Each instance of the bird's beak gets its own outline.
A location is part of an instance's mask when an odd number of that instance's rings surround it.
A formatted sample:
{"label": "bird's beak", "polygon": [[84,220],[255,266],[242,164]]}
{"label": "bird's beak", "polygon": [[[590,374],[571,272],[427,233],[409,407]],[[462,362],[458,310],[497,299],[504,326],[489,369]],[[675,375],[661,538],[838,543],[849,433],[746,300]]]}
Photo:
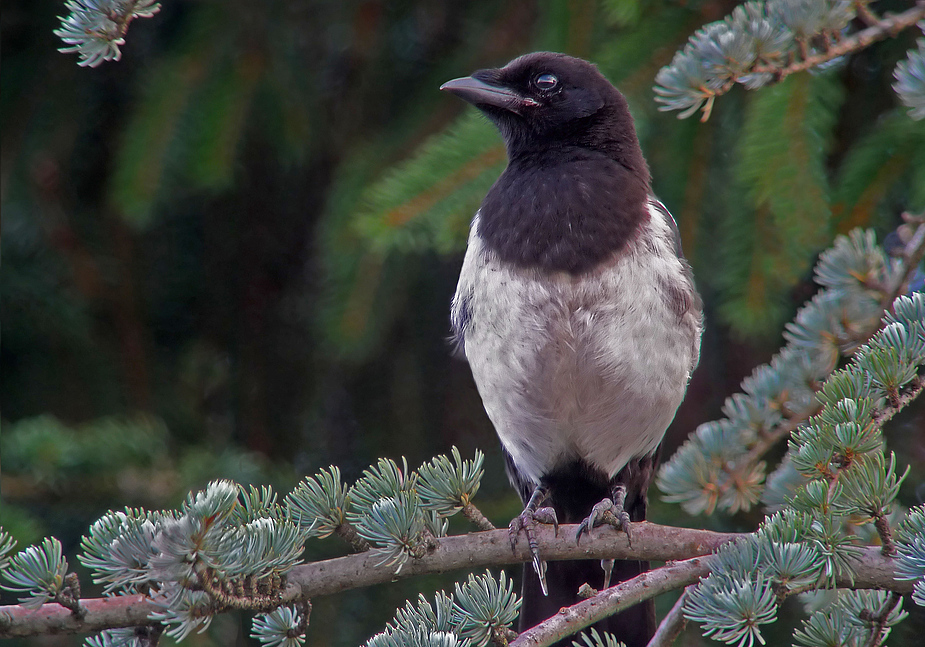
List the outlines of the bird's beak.
{"label": "bird's beak", "polygon": [[440,90],[449,92],[478,107],[490,106],[503,109],[521,115],[524,108],[537,105],[536,101],[531,98],[523,96],[504,86],[490,84],[470,76],[456,79],[446,82],[441,86]]}

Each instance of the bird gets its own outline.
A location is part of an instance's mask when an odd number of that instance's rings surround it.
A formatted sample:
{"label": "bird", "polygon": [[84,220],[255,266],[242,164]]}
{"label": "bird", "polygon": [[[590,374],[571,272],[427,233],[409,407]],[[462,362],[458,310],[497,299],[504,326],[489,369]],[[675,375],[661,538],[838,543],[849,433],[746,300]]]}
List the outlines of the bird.
{"label": "bird", "polygon": [[[645,520],[648,487],[656,468],[660,443],[682,400],[699,358],[703,318],[701,300],[681,248],[679,230],[668,209],[653,195],[650,174],[625,97],[592,63],[560,53],[535,52],[516,58],[501,68],[483,69],[445,83],[440,88],[475,106],[499,129],[509,162],[483,200],[472,221],[457,288],[451,304],[452,338],[469,365],[484,407],[500,439],[509,478],[524,502],[524,510],[510,525],[512,544],[525,533],[537,578],[524,571],[520,627],[525,630],[577,601],[580,585],[624,581],[648,570],[648,563],[637,561],[581,561],[545,563],[536,546],[536,523],[579,523],[577,540],[604,522],[629,532],[629,522]],[[596,624],[632,647],[645,645],[656,629],[652,600]]]}

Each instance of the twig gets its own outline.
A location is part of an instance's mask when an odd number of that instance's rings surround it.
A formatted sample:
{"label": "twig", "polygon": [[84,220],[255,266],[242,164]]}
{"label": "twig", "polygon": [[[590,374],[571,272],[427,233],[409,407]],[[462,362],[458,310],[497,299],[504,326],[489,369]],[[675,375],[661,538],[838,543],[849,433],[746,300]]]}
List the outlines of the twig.
{"label": "twig", "polygon": [[80,602],[81,592],[79,579],[76,573],[66,573],[62,590],[57,593],[55,597],[55,602],[67,608],[79,619],[83,619],[87,611],[81,606]]}
{"label": "twig", "polygon": [[683,607],[689,591],[691,587],[689,585],[681,595],[667,615],[663,619],[659,625],[656,632],[646,647],[666,647],[672,644],[686,627],[687,621],[683,614]]}
{"label": "twig", "polygon": [[462,514],[480,530],[485,531],[495,530],[496,528],[472,502],[467,502],[461,509]]}
{"label": "twig", "polygon": [[870,9],[867,2],[863,0],[857,0],[852,4],[854,4],[857,15],[867,26],[875,26],[879,24],[881,19]]}
{"label": "twig", "polygon": [[775,83],[780,82],[789,75],[809,69],[862,49],[877,41],[897,33],[913,25],[925,16],[925,3],[919,1],[916,6],[902,13],[879,19],[866,8],[858,10],[858,16],[866,23],[874,19],[874,24],[848,38],[836,40],[833,45],[829,34],[821,34],[826,40],[826,49],[818,54],[811,54],[806,40],[799,38],[795,41],[800,54],[789,53],[787,65],[756,65],[720,87],[710,91],[702,109],[701,122],[706,122],[709,118],[715,98],[728,92],[735,84],[738,78],[746,75],[771,74]]}
{"label": "twig", "polygon": [[877,428],[881,427],[906,406],[919,396],[925,388],[925,382],[919,377],[915,377],[911,383],[910,387],[904,393],[899,396],[898,401],[895,405],[891,404],[875,414],[873,418],[872,425]]}
{"label": "twig", "polygon": [[881,647],[887,627],[887,622],[891,613],[901,601],[901,595],[895,592],[893,592],[876,617],[862,618],[871,621],[874,625],[871,629],[871,634],[866,647]]}
{"label": "twig", "polygon": [[[889,309],[892,313],[892,303],[907,290],[908,283],[916,271],[925,254],[925,223],[919,225],[903,250],[902,258],[904,265],[904,269],[891,289],[885,294],[881,304],[884,310]],[[922,215],[915,218],[922,219]]]}
{"label": "twig", "polygon": [[364,538],[359,535],[354,526],[345,522],[337,525],[334,531],[337,536],[349,543],[355,552],[359,553],[369,551],[371,547],[369,543]]}

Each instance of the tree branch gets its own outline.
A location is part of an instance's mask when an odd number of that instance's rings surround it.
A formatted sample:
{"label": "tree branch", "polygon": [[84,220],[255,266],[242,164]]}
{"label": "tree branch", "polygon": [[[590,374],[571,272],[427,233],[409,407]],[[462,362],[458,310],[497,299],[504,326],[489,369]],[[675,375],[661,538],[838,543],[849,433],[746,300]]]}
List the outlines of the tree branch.
{"label": "tree branch", "polygon": [[884,296],[882,304],[883,309],[892,311],[892,305],[895,300],[908,289],[909,282],[915,273],[925,254],[925,213],[914,216],[904,214],[910,223],[916,221],[920,223],[903,250],[902,259],[905,269],[897,279],[896,283]]}
{"label": "tree branch", "polygon": [[787,66],[782,68],[774,66],[757,66],[748,73],[769,73],[774,75],[778,81],[794,73],[805,71],[811,68],[865,48],[877,41],[896,34],[901,31],[914,25],[925,16],[925,3],[919,1],[916,6],[902,13],[886,17],[880,20],[875,24],[841,41],[818,54],[801,56],[801,60],[796,61]]}
{"label": "tree branch", "polygon": [[687,623],[687,619],[683,616],[683,607],[691,586],[688,586],[682,594],[669,612],[662,620],[658,627],[656,632],[646,647],[666,647],[674,642],[684,629]]}
{"label": "tree branch", "polygon": [[[561,609],[559,613],[523,633],[510,643],[511,647],[546,647],[603,619],[641,602],[671,590],[694,584],[710,573],[709,560],[700,556],[679,562],[671,563],[600,592],[596,595],[570,607]],[[836,582],[836,588],[890,588],[895,597],[912,590],[909,581],[901,582],[895,580],[892,560],[884,557],[878,547],[867,547],[853,565],[856,570],[854,578],[839,577]],[[671,612],[681,616],[683,603],[680,599]],[[801,591],[791,591],[791,596]]]}
{"label": "tree branch", "polygon": [[[435,548],[423,557],[411,560],[398,572],[379,565],[382,557],[373,551],[298,566],[288,573],[288,585],[280,598],[284,604],[426,574],[505,565],[532,560],[525,541],[520,541],[512,553],[507,529],[440,538]],[[536,530],[540,550],[546,560],[583,559],[631,559],[672,562],[707,555],[722,544],[742,535],[672,527],[642,522],[632,524],[633,544],[629,545],[626,534],[607,527],[597,529],[578,546],[574,540],[576,525],[561,526],[557,537],[552,528],[541,527]],[[81,602],[87,613],[82,620],[60,605],[51,602],[34,611],[18,605],[0,606],[0,639],[45,634],[94,632],[109,628],[148,625],[148,615],[159,608],[142,594],[108,598],[85,599]],[[855,567],[854,588],[884,588],[903,593],[911,592],[913,582],[895,579],[892,560],[882,556],[879,547],[868,547]],[[642,582],[635,585],[644,590],[640,599],[689,584],[686,578],[701,567],[671,565],[650,572]],[[600,594],[608,598],[608,589]]]}
{"label": "tree branch", "polygon": [[585,628],[596,622],[662,593],[692,584],[709,574],[708,560],[697,557],[643,573],[632,579],[609,588],[588,599],[567,608],[560,609],[559,613],[536,626],[522,633],[510,643],[511,647],[544,647]]}
{"label": "tree branch", "polygon": [[[727,491],[741,481],[742,476],[750,472],[766,453],[783,440],[789,437],[791,433],[821,411],[823,405],[818,402],[808,410],[781,420],[776,426],[758,438],[748,452],[726,470],[730,477],[717,487],[717,500]],[[883,310],[892,312],[892,305],[897,298],[905,292],[925,253],[925,224],[920,224],[915,231],[906,245],[902,255],[904,269],[896,279],[895,284],[882,287],[881,306]],[[922,385],[917,383],[893,406],[889,405],[875,416],[875,424],[881,426],[921,393]],[[875,328],[861,332],[858,342],[864,343],[876,334],[882,327],[882,321]],[[923,216],[906,216],[910,222],[920,222]],[[921,12],[925,17],[925,3],[920,3]]]}

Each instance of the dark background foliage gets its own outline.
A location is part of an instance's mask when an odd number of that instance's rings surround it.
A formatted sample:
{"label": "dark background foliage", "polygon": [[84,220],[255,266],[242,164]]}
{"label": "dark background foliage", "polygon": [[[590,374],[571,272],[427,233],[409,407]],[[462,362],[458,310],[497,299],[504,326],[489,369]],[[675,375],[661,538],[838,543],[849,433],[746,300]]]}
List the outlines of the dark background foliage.
{"label": "dark background foliage", "polygon": [[[659,194],[675,215],[708,308],[703,360],[664,446],[667,456],[698,423],[718,417],[723,399],[780,345],[782,326],[813,291],[810,271],[815,256],[838,234],[860,225],[892,231],[901,211],[925,208],[925,123],[910,120],[890,89],[892,69],[915,38],[911,33],[877,44],[820,75],[801,74],[754,94],[738,88],[719,100],[708,123],[657,112],[650,90],[655,73],[700,25],[728,14],[735,1],[479,2],[187,2],[168,0],[155,18],[132,23],[121,61],[80,69],[52,34],[64,4],[10,0],[3,7],[0,186],[3,220],[0,304],[2,308],[3,524],[24,546],[50,533],[60,537],[72,558],[88,524],[108,508],[175,506],[187,492],[220,475],[245,483],[273,483],[283,492],[320,467],[338,464],[349,482],[378,456],[407,457],[412,468],[455,444],[470,456],[476,447],[486,450],[488,471],[478,503],[495,523],[504,525],[520,505],[506,484],[498,445],[465,365],[449,354],[447,312],[472,211],[503,165],[503,149],[490,127],[436,89],[444,81],[538,48],[591,58],[628,95]],[[448,579],[432,579],[317,600],[309,644],[358,645],[386,622],[404,598],[445,586]],[[887,430],[892,447],[914,466],[903,499],[916,504],[925,463],[922,405]],[[247,629],[228,616],[191,644],[244,644]],[[755,511],[731,518],[681,519],[682,524],[750,530],[758,517]],[[656,503],[654,519],[679,523],[679,511]],[[310,558],[338,554],[340,547],[329,539]],[[910,3],[882,2],[877,9],[904,9]]]}

